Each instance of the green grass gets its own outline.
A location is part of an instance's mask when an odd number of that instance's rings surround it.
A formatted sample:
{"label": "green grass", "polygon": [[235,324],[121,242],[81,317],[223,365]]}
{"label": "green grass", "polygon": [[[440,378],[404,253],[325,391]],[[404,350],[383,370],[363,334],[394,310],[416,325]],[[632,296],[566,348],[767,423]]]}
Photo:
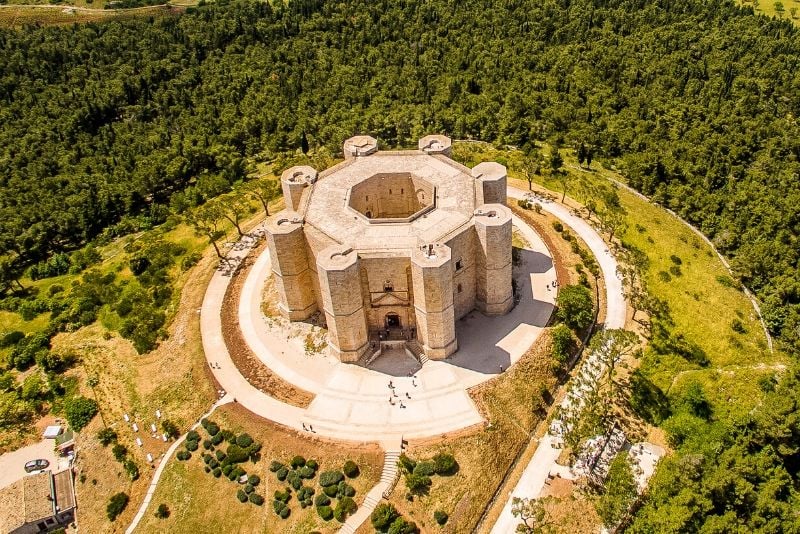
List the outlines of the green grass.
{"label": "green grass", "polygon": [[[709,358],[710,365],[703,369],[677,356],[646,353],[642,361],[642,369],[662,390],[680,394],[682,384],[690,377],[701,382],[710,400],[720,413],[737,414],[745,413],[760,401],[762,394],[755,384],[759,376],[781,369],[787,358],[783,353],[769,353],[763,330],[750,301],[741,290],[724,285],[717,279],[731,276],[709,245],[683,223],[661,208],[646,201],[623,188],[617,188],[621,205],[625,208],[627,229],[618,237],[646,253],[649,263],[644,275],[651,293],[668,303],[674,323],[673,332],[700,346]],[[591,172],[579,170],[572,150],[561,150],[565,161],[567,195],[582,204],[591,199],[601,205],[601,192],[616,187],[609,179],[624,182],[624,177],[593,162]],[[454,147],[456,158],[470,166],[478,162],[493,159],[507,165],[512,184],[525,190],[528,186],[519,170],[522,159],[520,151],[499,150],[485,144],[469,143],[456,143]],[[564,182],[545,175],[536,175],[535,184],[560,193]],[[681,275],[664,282],[659,276],[660,271],[669,271],[673,255],[681,259]],[[730,327],[735,319],[744,325],[745,333],[737,333]],[[541,150],[549,155],[549,147],[544,145]]]}

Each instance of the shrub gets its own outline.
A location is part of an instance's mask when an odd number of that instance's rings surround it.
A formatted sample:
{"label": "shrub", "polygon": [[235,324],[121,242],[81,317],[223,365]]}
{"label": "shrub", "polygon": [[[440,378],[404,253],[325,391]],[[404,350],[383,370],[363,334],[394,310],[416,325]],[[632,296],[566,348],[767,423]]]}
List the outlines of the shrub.
{"label": "shrub", "polygon": [[282,467],[277,471],[276,476],[279,481],[285,481],[289,472],[287,468],[286,467]]}
{"label": "shrub", "polygon": [[562,232],[564,229],[563,224],[559,221],[555,221],[552,223],[552,227],[558,232]]}
{"label": "shrub", "polygon": [[372,526],[378,531],[385,532],[399,516],[398,512],[392,504],[388,503],[380,503],[373,511],[370,517]]}
{"label": "shrub", "polygon": [[405,476],[406,485],[411,492],[416,493],[420,493],[426,491],[430,486],[432,482],[430,477],[412,473]]}
{"label": "shrub", "polygon": [[573,340],[572,333],[569,328],[564,324],[559,324],[551,330],[552,340],[552,357],[560,364],[564,364],[568,360],[569,350]]}
{"label": "shrub", "polygon": [[216,424],[212,422],[209,422],[207,426],[205,427],[208,434],[212,437],[216,436],[220,431],[220,427]]}
{"label": "shrub", "polygon": [[170,513],[170,511],[168,507],[165,503],[161,503],[158,507],[155,513],[155,516],[160,519],[165,519],[169,517]]}
{"label": "shrub", "polygon": [[248,434],[244,433],[236,438],[236,443],[239,447],[246,448],[251,447],[249,446],[253,444],[253,440]]}
{"label": "shrub", "polygon": [[227,464],[222,466],[222,473],[226,476],[228,476],[233,469],[233,465]]}
{"label": "shrub", "polygon": [[307,460],[306,467],[312,468],[316,471],[318,469],[319,465],[317,461],[313,459]]}
{"label": "shrub", "polygon": [[315,497],[314,502],[315,506],[319,507],[321,506],[325,506],[330,505],[331,501],[329,497],[323,493],[321,493]]}
{"label": "shrub", "polygon": [[117,436],[116,432],[111,429],[107,427],[100,430],[97,434],[97,438],[104,447],[116,441],[118,436]]}
{"label": "shrub", "polygon": [[240,502],[244,503],[248,501],[248,496],[246,492],[245,494],[245,491],[241,489],[240,488],[237,492],[237,498]]}
{"label": "shrub", "polygon": [[319,480],[319,484],[324,487],[335,485],[342,481],[344,477],[340,471],[325,471],[320,474]]}
{"label": "shrub", "polygon": [[312,479],[315,475],[316,474],[315,470],[307,466],[304,466],[297,471],[300,477],[304,479]]}
{"label": "shrub", "polygon": [[681,265],[682,263],[682,259],[679,257],[673,254],[674,255],[670,255],[670,260],[676,265]]}
{"label": "shrub", "polygon": [[734,319],[731,324],[731,329],[735,332],[741,334],[742,334],[746,333],[746,329],[744,325],[741,320],[737,319]]}
{"label": "shrub", "polygon": [[112,496],[107,504],[106,513],[109,520],[113,522],[124,510],[127,506],[129,499],[128,494],[121,492]]}
{"label": "shrub", "polygon": [[416,466],[416,462],[412,459],[403,453],[400,455],[399,460],[400,467],[404,470],[409,473],[413,472]]}
{"label": "shrub", "polygon": [[207,439],[203,441],[203,445],[204,449],[208,450],[212,449],[213,445],[211,441],[212,440]]}
{"label": "shrub", "polygon": [[268,469],[272,472],[276,472],[278,471],[282,468],[284,468],[284,465],[277,461],[272,461]]}
{"label": "shrub", "polygon": [[672,278],[670,274],[668,272],[664,271],[660,271],[656,274],[659,279],[659,280],[666,283],[666,282],[670,282]]}
{"label": "shrub", "polygon": [[212,455],[207,453],[203,455],[203,459],[204,463],[208,464],[214,459]]}
{"label": "shrub", "polygon": [[161,426],[164,433],[170,438],[177,438],[179,435],[179,431],[177,425],[171,421],[167,419],[162,421]]}
{"label": "shrub", "polygon": [[338,484],[337,489],[337,497],[340,498],[344,496],[351,497],[355,496],[355,489],[344,481],[343,481]]}
{"label": "shrub", "polygon": [[669,267],[669,271],[672,276],[678,277],[682,275],[682,271],[679,265],[673,265]]}
{"label": "shrub", "polygon": [[197,441],[193,441],[187,440],[185,443],[185,448],[189,451],[196,451],[198,448],[198,443]]}
{"label": "shrub", "polygon": [[218,449],[215,453],[216,459],[221,462],[224,461],[227,455],[223,451],[219,450]]}
{"label": "shrub", "polygon": [[294,469],[305,466],[306,462],[305,458],[304,457],[297,455],[299,456],[295,456],[291,459],[290,464]]}
{"label": "shrub", "polygon": [[434,512],[434,518],[437,523],[437,524],[442,525],[446,524],[449,517],[447,513],[446,513],[442,511],[438,510]]}
{"label": "shrub", "polygon": [[345,462],[342,470],[345,476],[349,478],[355,478],[359,476],[360,472],[358,465],[351,460]]}
{"label": "shrub", "polygon": [[192,454],[188,451],[184,450],[180,450],[176,455],[176,458],[180,461],[185,461],[190,459]]}
{"label": "shrub", "polygon": [[355,502],[351,497],[345,496],[340,499],[334,511],[335,518],[342,523],[346,520],[347,516],[353,513],[357,510],[357,506]]}
{"label": "shrub", "polygon": [[434,470],[437,475],[449,475],[454,474],[458,467],[458,464],[453,455],[446,453],[439,453],[433,457]]}
{"label": "shrub", "polygon": [[329,486],[323,487],[323,491],[327,496],[335,498],[338,494],[338,485],[331,485],[333,486]]}
{"label": "shrub", "polygon": [[212,473],[215,478],[220,478],[220,477],[222,474],[222,470],[219,468],[214,468],[212,472]]}
{"label": "shrub", "polygon": [[236,444],[230,444],[227,449],[227,455],[226,462],[231,463],[241,463],[246,461],[249,456],[249,452]]}
{"label": "shrub", "polygon": [[415,534],[418,532],[418,528],[414,522],[408,521],[402,517],[398,517],[390,526],[388,530],[388,534]]}
{"label": "shrub", "polygon": [[246,484],[244,488],[245,493],[249,494],[253,492],[254,491],[254,487],[252,485],[248,484]]}
{"label": "shrub", "polygon": [[199,442],[200,438],[200,437],[199,433],[193,430],[192,430],[187,433],[186,440],[188,441],[192,441]]}
{"label": "shrub", "polygon": [[257,475],[253,474],[248,477],[248,484],[252,485],[253,487],[258,486],[260,482],[260,477]]}
{"label": "shrub", "polygon": [[219,433],[218,433],[213,436],[211,440],[213,445],[220,445],[224,440],[223,436]]}
{"label": "shrub", "polygon": [[25,334],[20,331],[12,331],[3,335],[0,339],[0,348],[9,347],[15,345],[20,341],[25,338]]}
{"label": "shrub", "polygon": [[249,501],[254,504],[258,506],[261,506],[264,502],[264,498],[256,493],[253,493],[249,495]]}
{"label": "shrub", "polygon": [[66,419],[73,430],[78,431],[82,429],[92,420],[99,410],[97,403],[92,399],[81,396],[70,397],[66,402],[64,409]]}
{"label": "shrub", "polygon": [[422,461],[417,463],[417,464],[413,471],[413,475],[426,476],[432,476],[435,472],[435,467],[433,461]]}
{"label": "shrub", "polygon": [[577,285],[569,285],[562,288],[559,292],[557,298],[557,317],[575,331],[588,327],[594,321],[593,304],[590,291],[585,286]]}
{"label": "shrub", "polygon": [[333,518],[333,511],[330,506],[318,506],[316,509],[318,514],[323,520],[328,521]]}
{"label": "shrub", "polygon": [[112,453],[114,457],[117,461],[122,462],[127,454],[127,449],[124,445],[117,443],[112,448]]}
{"label": "shrub", "polygon": [[139,469],[137,464],[131,459],[127,459],[123,464],[126,471],[131,480],[134,481],[139,478]]}
{"label": "shrub", "polygon": [[279,514],[279,516],[283,519],[285,519],[289,517],[291,511],[289,507],[284,507]]}
{"label": "shrub", "polygon": [[276,490],[273,496],[275,501],[279,501],[284,503],[288,503],[291,498],[290,490],[287,487],[285,491]]}

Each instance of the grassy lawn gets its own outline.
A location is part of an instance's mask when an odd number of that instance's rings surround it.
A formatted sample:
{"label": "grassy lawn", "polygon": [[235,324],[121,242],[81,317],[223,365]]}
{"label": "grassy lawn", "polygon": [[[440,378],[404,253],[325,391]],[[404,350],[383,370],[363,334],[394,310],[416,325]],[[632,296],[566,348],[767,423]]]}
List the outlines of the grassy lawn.
{"label": "grassy lawn", "polygon": [[[285,489],[287,483],[278,481],[275,475],[267,469],[271,461],[277,460],[286,465],[295,454],[315,459],[320,463],[319,472],[340,469],[347,459],[358,463],[361,473],[357,478],[347,480],[356,490],[355,501],[360,504],[368,491],[379,479],[383,459],[382,452],[377,445],[357,445],[341,443],[329,443],[312,439],[269,423],[236,405],[225,405],[210,418],[223,427],[238,433],[244,431],[263,444],[261,460],[255,464],[250,463],[242,464],[249,474],[257,474],[262,480],[256,491],[267,499],[263,506],[239,502],[236,497],[238,485],[222,477],[218,479],[204,472],[200,454],[195,454],[186,463],[171,459],[163,475],[147,513],[137,532],[279,532],[284,533],[335,532],[342,526],[335,519],[325,522],[318,516],[314,507],[302,509],[294,496],[289,502],[292,514],[284,521],[271,510],[274,491]],[[157,519],[153,514],[160,503],[166,503],[171,512],[168,519]],[[318,476],[310,481],[319,494]]]}

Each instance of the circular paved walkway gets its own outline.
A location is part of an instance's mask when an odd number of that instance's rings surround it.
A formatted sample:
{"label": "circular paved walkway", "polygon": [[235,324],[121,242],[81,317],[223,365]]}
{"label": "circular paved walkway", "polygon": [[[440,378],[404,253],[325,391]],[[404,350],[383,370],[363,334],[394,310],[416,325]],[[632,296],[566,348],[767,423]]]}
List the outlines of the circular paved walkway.
{"label": "circular paved walkway", "polygon": [[[516,362],[539,336],[552,313],[555,293],[545,288],[556,278],[550,255],[540,237],[515,216],[514,226],[530,244],[515,272],[521,296],[520,303],[506,316],[488,318],[475,311],[457,323],[459,351],[449,360],[428,362],[412,377],[388,375],[378,371],[340,362],[322,354],[306,355],[303,336],[287,336],[286,328],[264,318],[260,309],[265,282],[270,273],[269,253],[265,251],[254,263],[243,286],[239,310],[240,327],[245,341],[264,364],[285,380],[316,395],[307,409],[288,405],[265,394],[247,382],[234,365],[223,341],[220,309],[231,277],[220,269],[211,279],[201,310],[201,329],[205,354],[220,385],[247,409],[263,417],[298,430],[309,424],[317,435],[338,439],[362,441],[379,441],[390,437],[422,438],[459,430],[483,422],[466,389],[488,379]],[[249,253],[255,241],[247,238],[234,247],[229,256],[238,262]],[[390,379],[398,396],[390,404]]]}

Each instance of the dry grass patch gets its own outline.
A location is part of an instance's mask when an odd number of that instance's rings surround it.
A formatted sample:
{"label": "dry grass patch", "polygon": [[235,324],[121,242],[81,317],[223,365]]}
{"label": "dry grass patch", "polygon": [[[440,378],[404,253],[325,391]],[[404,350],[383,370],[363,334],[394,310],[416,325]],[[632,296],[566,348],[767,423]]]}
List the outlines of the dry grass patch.
{"label": "dry grass patch", "polygon": [[[256,491],[266,499],[263,506],[239,502],[235,495],[240,486],[222,477],[218,479],[204,472],[201,455],[195,452],[190,460],[183,462],[172,459],[166,468],[147,513],[137,532],[272,532],[305,534],[316,531],[323,533],[336,532],[342,525],[335,520],[324,522],[313,507],[302,509],[294,495],[290,501],[291,515],[284,521],[274,513],[271,505],[275,491],[284,489],[288,484],[279,481],[268,469],[270,462],[275,459],[286,465],[295,454],[315,459],[320,463],[319,472],[331,469],[340,469],[346,460],[354,460],[359,466],[361,473],[357,478],[347,480],[356,490],[355,502],[361,503],[369,489],[378,482],[382,465],[382,452],[377,445],[327,442],[310,438],[266,421],[234,404],[223,406],[210,418],[222,428],[231,430],[237,433],[246,432],[262,444],[261,459],[256,464],[246,463],[241,465],[248,473],[257,475],[262,479]],[[166,519],[158,519],[153,515],[161,502],[169,506],[170,516]],[[311,481],[319,494],[318,475]]]}
{"label": "dry grass patch", "polygon": [[178,7],[156,6],[148,7],[131,11],[127,10],[81,9],[72,9],[68,6],[25,6],[9,5],[0,7],[0,28],[21,29],[28,25],[42,25],[63,26],[78,23],[85,23],[128,19],[136,17],[145,17],[176,15],[182,13],[184,9]]}

